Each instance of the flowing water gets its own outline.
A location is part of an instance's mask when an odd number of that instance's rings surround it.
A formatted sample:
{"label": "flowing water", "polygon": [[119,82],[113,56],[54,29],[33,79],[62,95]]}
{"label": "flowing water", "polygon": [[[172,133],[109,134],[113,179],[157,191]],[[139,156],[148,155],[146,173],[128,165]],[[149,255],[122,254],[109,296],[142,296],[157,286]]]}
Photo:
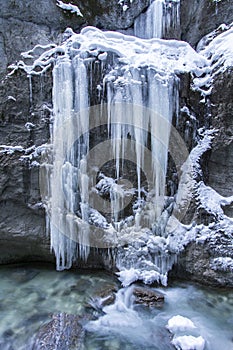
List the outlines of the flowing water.
{"label": "flowing water", "polygon": [[[29,349],[33,336],[37,333],[41,326],[49,322],[52,314],[63,312],[69,314],[84,316],[88,314],[95,321],[87,321],[85,326],[87,330],[84,342],[83,349],[91,350],[104,349],[144,349],[165,350],[174,349],[171,343],[172,335],[166,328],[169,319],[177,314],[191,319],[197,328],[193,332],[194,336],[202,336],[206,342],[205,350],[233,349],[233,292],[229,290],[216,290],[204,288],[189,283],[179,282],[173,283],[167,288],[156,288],[165,295],[165,302],[160,308],[149,307],[134,304],[130,287],[121,289],[116,277],[105,272],[71,271],[56,272],[53,267],[42,265],[26,266],[27,265],[15,266],[0,267],[0,346],[1,350],[12,349],[23,350]],[[104,307],[103,312],[98,313],[87,305],[90,300],[94,301],[101,291],[118,288],[115,304]]]}

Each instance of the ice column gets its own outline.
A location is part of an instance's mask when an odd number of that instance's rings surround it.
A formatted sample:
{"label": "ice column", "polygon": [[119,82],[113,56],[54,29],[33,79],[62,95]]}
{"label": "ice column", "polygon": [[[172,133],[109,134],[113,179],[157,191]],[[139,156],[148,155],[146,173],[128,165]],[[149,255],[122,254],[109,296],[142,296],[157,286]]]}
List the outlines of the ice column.
{"label": "ice column", "polygon": [[161,38],[163,33],[163,14],[164,0],[156,0],[152,2],[152,3],[148,8],[146,12],[139,15],[136,19],[134,23],[134,35],[141,38],[145,39],[156,38]]}
{"label": "ice column", "polygon": [[[82,59],[77,58],[72,61],[67,57],[59,59],[53,71],[53,96],[54,114],[53,137],[53,169],[51,181],[51,197],[49,205],[50,217],[50,224],[51,246],[55,253],[57,269],[60,270],[71,267],[72,263],[77,256],[86,259],[89,253],[88,236],[87,230],[79,230],[76,213],[80,210],[83,221],[87,221],[88,201],[88,180],[85,162],[82,157],[87,152],[88,146],[88,105],[88,94],[86,69]],[[80,209],[77,205],[77,198],[79,192],[80,198]]]}
{"label": "ice column", "polygon": [[180,17],[179,18],[180,10],[180,0],[154,0],[145,12],[140,14],[135,20],[134,25],[134,36],[145,39],[157,38],[161,38],[165,36],[171,29],[176,31],[179,27]]}
{"label": "ice column", "polygon": [[[137,169],[138,186],[137,184],[138,199],[140,199],[141,193],[141,179],[140,177],[141,169],[145,171],[152,169],[147,176],[150,183],[151,199],[153,206],[150,224],[160,216],[163,205],[167,165],[167,159],[170,130],[170,126],[173,110],[173,98],[172,94],[173,78],[167,78],[162,79],[153,69],[131,68],[124,71],[121,76],[116,77],[115,81],[111,78],[107,83],[107,92],[109,124],[112,146],[116,163],[116,176],[119,177],[119,158],[125,159],[129,159],[133,147]],[[129,138],[131,139],[130,146],[130,151],[126,146]]]}

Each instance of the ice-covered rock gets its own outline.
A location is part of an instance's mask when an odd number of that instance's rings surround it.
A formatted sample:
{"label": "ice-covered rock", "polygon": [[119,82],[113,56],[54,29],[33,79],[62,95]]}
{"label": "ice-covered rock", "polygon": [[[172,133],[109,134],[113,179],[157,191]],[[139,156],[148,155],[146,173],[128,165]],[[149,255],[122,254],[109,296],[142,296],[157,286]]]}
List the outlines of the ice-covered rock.
{"label": "ice-covered rock", "polygon": [[177,350],[204,350],[205,346],[205,341],[201,336],[197,337],[192,336],[188,335],[190,336],[182,336],[176,337],[172,340],[172,344],[176,347]]}
{"label": "ice-covered rock", "polygon": [[195,329],[196,327],[193,322],[189,319],[185,317],[178,315],[176,316],[174,316],[170,319],[169,320],[167,326],[166,326],[169,331],[174,334],[181,331],[189,331]]}

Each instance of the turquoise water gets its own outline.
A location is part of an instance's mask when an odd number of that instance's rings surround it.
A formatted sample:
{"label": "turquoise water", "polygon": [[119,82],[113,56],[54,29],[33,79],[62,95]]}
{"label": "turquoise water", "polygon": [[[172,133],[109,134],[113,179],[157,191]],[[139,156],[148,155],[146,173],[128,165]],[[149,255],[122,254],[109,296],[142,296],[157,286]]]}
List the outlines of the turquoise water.
{"label": "turquoise water", "polygon": [[[116,288],[120,290],[120,285],[115,276],[104,272],[72,271],[56,272],[53,267],[39,265],[25,266],[14,266],[0,267],[0,350],[26,350],[30,349],[31,340],[41,326],[49,322],[52,314],[63,312],[83,316],[88,315],[99,319],[86,325],[87,330],[83,348],[88,350],[109,349],[114,350],[141,349],[168,350],[174,348],[170,343],[172,336],[165,327],[169,319],[175,315],[181,315],[190,318],[197,327],[196,335],[201,335],[206,341],[206,350],[228,350],[233,349],[233,291],[212,290],[186,283],[176,283],[167,288],[156,288],[165,295],[165,304],[159,308],[151,308],[135,305],[129,299],[126,303],[124,298],[120,299],[119,304],[105,311],[109,320],[101,318],[103,314],[99,314],[88,306],[89,301],[99,295],[100,290]],[[126,290],[122,290],[122,296]]]}

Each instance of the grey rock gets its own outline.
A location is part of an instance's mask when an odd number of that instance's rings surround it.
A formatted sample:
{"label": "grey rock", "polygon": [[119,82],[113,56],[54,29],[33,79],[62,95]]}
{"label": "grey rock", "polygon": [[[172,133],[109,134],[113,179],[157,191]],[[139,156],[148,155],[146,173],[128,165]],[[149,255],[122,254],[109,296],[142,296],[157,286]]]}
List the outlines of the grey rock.
{"label": "grey rock", "polygon": [[[215,138],[209,159],[208,172],[208,184],[214,188],[218,192],[225,197],[233,195],[233,163],[232,159],[233,143],[233,122],[232,118],[233,114],[233,102],[232,98],[233,80],[232,74],[233,68],[217,76],[213,85],[213,91],[210,98],[212,106],[211,110],[212,114],[212,126],[218,130],[217,138]],[[233,216],[233,210],[228,207],[228,215]]]}
{"label": "grey rock", "polygon": [[181,0],[181,15],[180,13],[181,21],[181,39],[190,43],[194,48],[201,38],[215,29],[222,23],[229,24],[233,21],[233,4],[231,0],[222,0],[219,2],[212,0],[195,0],[191,1],[185,0]]}
{"label": "grey rock", "polygon": [[[203,244],[198,244],[194,242],[188,245],[183,254],[179,258],[176,266],[171,274],[171,276],[194,281],[206,285],[218,287],[226,287],[233,288],[233,271],[229,270],[214,269],[211,263],[213,258],[222,257],[224,252],[228,254],[232,252],[232,244],[231,239],[227,239],[228,244],[225,245],[225,250],[221,247],[220,251],[216,252],[215,248],[221,242],[214,242],[214,247],[211,246],[211,242],[206,242]],[[221,234],[220,239],[222,238],[223,234]]]}

